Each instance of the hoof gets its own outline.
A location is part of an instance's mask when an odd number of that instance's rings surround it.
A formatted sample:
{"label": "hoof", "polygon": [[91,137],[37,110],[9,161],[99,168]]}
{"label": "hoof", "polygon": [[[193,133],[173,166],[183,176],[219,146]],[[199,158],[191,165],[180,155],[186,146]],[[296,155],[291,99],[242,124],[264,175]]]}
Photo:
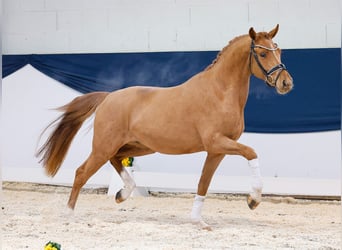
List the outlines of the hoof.
{"label": "hoof", "polygon": [[212,231],[212,227],[204,222],[202,221],[200,221],[200,225],[202,230]]}
{"label": "hoof", "polygon": [[122,193],[122,189],[120,190],[116,193],[115,200],[117,203],[121,203],[122,202],[126,200],[123,198],[121,191]]}
{"label": "hoof", "polygon": [[201,229],[203,230],[212,231],[212,230],[211,226],[206,223],[202,220],[193,220],[192,223],[197,226]]}
{"label": "hoof", "polygon": [[260,200],[258,201],[250,195],[248,195],[247,198],[247,203],[250,209],[253,210],[260,204]]}
{"label": "hoof", "polygon": [[62,212],[62,216],[65,218],[68,218],[69,219],[74,217],[75,213],[74,214],[74,209],[73,209],[68,206],[64,208]]}
{"label": "hoof", "polygon": [[118,191],[116,195],[115,199],[117,203],[120,203],[124,201],[130,197],[133,190],[134,190],[135,186],[136,185],[129,187],[127,187],[123,188]]}

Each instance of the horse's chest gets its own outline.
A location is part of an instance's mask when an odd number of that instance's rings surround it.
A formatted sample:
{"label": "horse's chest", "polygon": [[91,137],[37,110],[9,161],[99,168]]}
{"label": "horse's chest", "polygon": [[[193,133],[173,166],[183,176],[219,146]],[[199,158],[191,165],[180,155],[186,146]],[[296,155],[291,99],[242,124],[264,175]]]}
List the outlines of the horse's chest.
{"label": "horse's chest", "polygon": [[230,138],[235,139],[239,138],[242,133],[244,129],[244,118],[243,114],[235,113],[223,113],[221,117],[221,122],[218,123],[217,130],[223,134],[224,134]]}

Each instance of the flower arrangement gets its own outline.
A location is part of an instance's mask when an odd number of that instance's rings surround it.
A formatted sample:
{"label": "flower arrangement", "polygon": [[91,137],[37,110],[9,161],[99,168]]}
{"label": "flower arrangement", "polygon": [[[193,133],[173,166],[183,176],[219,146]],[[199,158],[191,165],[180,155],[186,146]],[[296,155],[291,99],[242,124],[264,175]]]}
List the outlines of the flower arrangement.
{"label": "flower arrangement", "polygon": [[127,167],[132,167],[133,165],[134,158],[132,157],[129,157],[125,158],[121,161],[122,165],[122,166]]}
{"label": "flower arrangement", "polygon": [[50,241],[47,243],[46,244],[44,248],[44,250],[61,250],[61,245],[57,243]]}

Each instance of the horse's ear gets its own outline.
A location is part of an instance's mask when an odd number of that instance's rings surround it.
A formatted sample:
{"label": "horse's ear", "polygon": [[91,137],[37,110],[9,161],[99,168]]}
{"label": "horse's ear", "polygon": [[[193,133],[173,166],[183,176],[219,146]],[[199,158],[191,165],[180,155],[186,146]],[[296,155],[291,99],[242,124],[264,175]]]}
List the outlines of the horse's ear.
{"label": "horse's ear", "polygon": [[279,24],[277,24],[275,28],[268,33],[271,38],[271,39],[275,37],[277,33],[279,28]]}
{"label": "horse's ear", "polygon": [[255,32],[253,27],[252,26],[249,30],[249,35],[253,41],[254,39],[255,41],[256,36],[256,32]]}

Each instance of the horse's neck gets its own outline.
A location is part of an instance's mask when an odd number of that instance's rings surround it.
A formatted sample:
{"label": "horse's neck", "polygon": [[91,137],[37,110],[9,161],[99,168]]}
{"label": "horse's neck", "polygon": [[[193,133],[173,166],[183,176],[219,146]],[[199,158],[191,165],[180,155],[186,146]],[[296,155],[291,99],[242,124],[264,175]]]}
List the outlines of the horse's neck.
{"label": "horse's neck", "polygon": [[247,101],[249,89],[250,72],[249,65],[249,46],[246,41],[242,43],[237,42],[226,49],[215,64],[208,72],[212,78],[211,83],[216,90],[216,93],[220,95],[224,98],[234,98],[239,106],[243,109]]}

